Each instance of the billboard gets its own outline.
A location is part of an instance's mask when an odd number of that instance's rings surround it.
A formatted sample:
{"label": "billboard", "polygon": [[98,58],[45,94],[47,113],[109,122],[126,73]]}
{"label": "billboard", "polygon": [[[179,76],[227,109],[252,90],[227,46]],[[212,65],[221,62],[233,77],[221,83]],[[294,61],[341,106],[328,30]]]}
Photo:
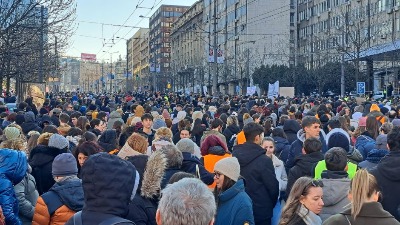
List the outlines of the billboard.
{"label": "billboard", "polygon": [[94,61],[92,62],[96,61],[96,54],[82,53],[81,54],[81,60],[86,61]]}

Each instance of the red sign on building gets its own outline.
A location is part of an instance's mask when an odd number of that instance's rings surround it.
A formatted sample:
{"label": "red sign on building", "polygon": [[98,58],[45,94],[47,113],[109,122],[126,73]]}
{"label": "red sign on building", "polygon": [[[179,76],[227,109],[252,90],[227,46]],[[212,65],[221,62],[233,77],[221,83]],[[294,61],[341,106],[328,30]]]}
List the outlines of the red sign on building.
{"label": "red sign on building", "polygon": [[81,53],[81,60],[86,61],[96,61],[96,54]]}

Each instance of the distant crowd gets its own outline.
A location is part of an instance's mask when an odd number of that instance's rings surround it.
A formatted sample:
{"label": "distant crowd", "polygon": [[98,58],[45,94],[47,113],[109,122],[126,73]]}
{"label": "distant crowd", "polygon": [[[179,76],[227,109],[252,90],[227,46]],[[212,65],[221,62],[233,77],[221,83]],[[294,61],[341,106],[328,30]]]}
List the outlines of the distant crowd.
{"label": "distant crowd", "polygon": [[149,225],[251,225],[287,225],[388,224],[400,225],[400,102],[395,99],[364,99],[331,97],[327,98],[306,97],[270,99],[256,96],[209,96],[146,92],[121,94],[65,93],[48,93],[43,104],[39,108],[30,96],[11,110],[4,104],[15,100],[11,94],[0,101],[0,225],[51,225],[68,224],[101,225],[124,224]]}

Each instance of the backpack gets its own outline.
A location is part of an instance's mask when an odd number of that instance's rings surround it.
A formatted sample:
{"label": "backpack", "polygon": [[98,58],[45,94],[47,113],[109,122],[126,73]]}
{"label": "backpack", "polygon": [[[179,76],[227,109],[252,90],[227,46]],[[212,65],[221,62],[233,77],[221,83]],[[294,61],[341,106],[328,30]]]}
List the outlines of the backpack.
{"label": "backpack", "polygon": [[[129,223],[135,225],[136,225],[135,223],[129,220],[121,218],[121,217],[116,216],[105,220],[106,221],[102,221],[99,225],[117,225],[123,223]],[[74,225],[83,225],[82,220],[82,214],[81,216],[82,211],[78,211],[80,212],[75,213],[73,217],[72,217]]]}

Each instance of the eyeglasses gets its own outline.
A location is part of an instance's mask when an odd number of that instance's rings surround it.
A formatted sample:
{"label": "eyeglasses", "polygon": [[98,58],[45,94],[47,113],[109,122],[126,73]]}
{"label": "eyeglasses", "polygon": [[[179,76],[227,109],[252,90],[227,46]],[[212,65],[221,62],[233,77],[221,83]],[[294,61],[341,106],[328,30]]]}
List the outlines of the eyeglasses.
{"label": "eyeglasses", "polygon": [[214,172],[214,175],[217,179],[220,178],[220,177],[222,174],[218,172]]}

